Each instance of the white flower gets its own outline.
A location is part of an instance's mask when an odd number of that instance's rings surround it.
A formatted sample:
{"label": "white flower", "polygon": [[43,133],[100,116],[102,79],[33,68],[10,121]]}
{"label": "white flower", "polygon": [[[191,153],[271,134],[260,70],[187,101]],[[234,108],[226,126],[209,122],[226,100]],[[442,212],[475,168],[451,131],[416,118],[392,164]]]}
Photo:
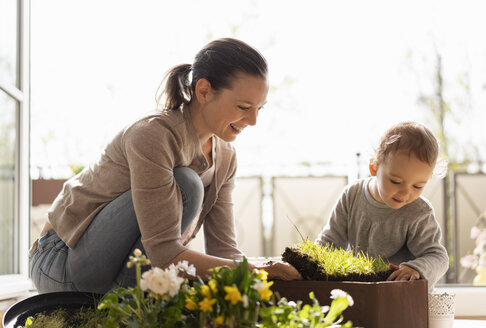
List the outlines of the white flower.
{"label": "white flower", "polygon": [[471,229],[470,233],[470,237],[471,239],[475,239],[479,237],[481,233],[481,231],[477,226],[473,226]]}
{"label": "white flower", "polygon": [[147,280],[145,279],[144,274],[148,273],[150,271],[146,271],[142,276],[141,280],[140,281],[140,288],[144,291],[146,291],[148,288]]}
{"label": "white flower", "polygon": [[354,305],[354,301],[352,297],[348,294],[347,296],[348,300],[348,304],[350,307]]}
{"label": "white flower", "polygon": [[326,305],[327,306],[322,306],[321,309],[322,313],[327,313],[329,311],[330,307]]}
{"label": "white flower", "polygon": [[331,291],[331,297],[332,299],[336,299],[340,297],[347,297],[349,306],[353,306],[354,305],[354,301],[352,297],[347,293],[344,291],[340,289],[335,289]]}
{"label": "white flower", "polygon": [[170,296],[175,296],[178,292],[182,283],[183,283],[184,279],[184,278],[178,276],[178,269],[172,270],[165,269],[166,275],[166,279],[168,279],[168,288],[167,292],[168,292]]}
{"label": "white flower", "polygon": [[261,280],[257,280],[253,286],[252,286],[255,290],[260,291],[266,288],[264,287],[266,286],[264,286],[262,281]]}
{"label": "white flower", "polygon": [[196,276],[196,271],[195,267],[191,264],[189,266],[189,264],[185,259],[184,261],[180,261],[177,265],[178,270],[181,271],[185,272],[187,274],[192,276]]}
{"label": "white flower", "polygon": [[140,286],[143,291],[144,289],[144,291],[149,289],[149,282],[154,274],[153,268],[149,270],[144,272],[142,275],[140,282]]}
{"label": "white flower", "polygon": [[169,294],[171,297],[176,295],[179,291],[182,284],[185,280],[184,278],[179,276],[179,272],[185,272],[188,274],[195,276],[195,269],[193,265],[189,265],[187,261],[182,261],[176,265],[172,264],[164,270],[160,268],[156,267],[143,273],[140,282],[140,286],[142,290],[149,290],[156,294],[162,295]]}
{"label": "white flower", "polygon": [[248,296],[245,293],[242,297],[242,303],[244,308],[248,308],[249,304]]}
{"label": "white flower", "polygon": [[178,292],[182,283],[183,283],[184,279],[178,276],[175,267],[172,268],[170,267],[164,270],[156,267],[152,269],[143,273],[142,278],[140,284],[142,290],[149,290],[156,294],[163,295],[168,294],[171,296],[175,296]]}
{"label": "white flower", "polygon": [[478,267],[486,267],[486,258],[483,254],[483,257],[480,258],[478,265]]}
{"label": "white flower", "polygon": [[290,301],[286,304],[293,307],[294,308],[296,308],[297,305],[296,304],[294,301]]}
{"label": "white flower", "polygon": [[346,297],[347,293],[344,291],[340,289],[333,289],[331,292],[331,298],[334,299],[338,298],[339,297]]}
{"label": "white flower", "polygon": [[174,264],[172,262],[170,265],[166,270],[172,271],[176,271],[178,270]]}
{"label": "white flower", "polygon": [[483,252],[483,246],[481,245],[477,245],[473,251],[473,254],[480,256],[481,256],[481,255]]}
{"label": "white flower", "polygon": [[168,292],[170,281],[168,275],[166,271],[156,267],[156,268],[153,269],[153,274],[149,277],[147,285],[148,285],[148,289],[157,294],[162,295],[166,294]]}
{"label": "white flower", "polygon": [[475,268],[477,265],[478,264],[477,257],[474,255],[469,254],[461,258],[460,262],[463,267],[468,268]]}

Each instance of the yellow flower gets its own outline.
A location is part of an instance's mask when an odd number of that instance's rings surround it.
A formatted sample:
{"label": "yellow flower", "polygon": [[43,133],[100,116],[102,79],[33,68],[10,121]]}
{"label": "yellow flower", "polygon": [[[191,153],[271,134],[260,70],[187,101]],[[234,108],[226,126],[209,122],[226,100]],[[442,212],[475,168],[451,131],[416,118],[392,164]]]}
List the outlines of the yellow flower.
{"label": "yellow flower", "polygon": [[186,302],[185,307],[189,310],[193,310],[197,309],[197,305],[192,298],[191,298],[187,296],[186,297]]}
{"label": "yellow flower", "polygon": [[210,280],[208,283],[208,284],[210,288],[214,295],[215,294],[218,292],[217,285],[217,284],[215,280]]}
{"label": "yellow flower", "polygon": [[262,282],[257,283],[255,288],[258,292],[260,294],[260,298],[265,301],[271,300],[270,299],[271,295],[272,297],[273,292],[269,289],[270,287],[273,283],[273,281],[269,282],[264,281]]}
{"label": "yellow flower", "polygon": [[216,299],[210,299],[206,297],[203,300],[198,303],[199,305],[200,310],[204,312],[212,312],[213,310],[212,306],[216,301]]}
{"label": "yellow flower", "polygon": [[202,285],[201,288],[201,294],[206,297],[209,298],[211,297],[210,287],[207,285]]}
{"label": "yellow flower", "polygon": [[224,319],[223,315],[219,315],[221,316],[216,317],[214,321],[217,325],[222,325],[224,323]]}
{"label": "yellow flower", "polygon": [[240,301],[242,301],[242,297],[237,287],[229,286],[225,286],[224,289],[226,293],[225,300],[229,300],[233,305],[239,302]]}
{"label": "yellow flower", "polygon": [[261,269],[262,270],[258,270],[258,276],[261,280],[266,281],[268,277],[268,273],[265,270]]}

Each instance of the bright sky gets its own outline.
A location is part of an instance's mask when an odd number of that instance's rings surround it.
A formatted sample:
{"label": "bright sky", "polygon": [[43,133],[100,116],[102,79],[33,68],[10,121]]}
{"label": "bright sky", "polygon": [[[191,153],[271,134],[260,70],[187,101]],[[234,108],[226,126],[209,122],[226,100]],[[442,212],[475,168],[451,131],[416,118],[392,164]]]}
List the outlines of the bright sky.
{"label": "bright sky", "polygon": [[[51,175],[47,167],[66,168],[72,163],[85,165],[96,158],[103,146],[116,132],[133,119],[154,109],[154,94],[165,72],[175,64],[190,63],[198,50],[213,38],[237,37],[256,47],[264,54],[270,65],[271,93],[255,127],[246,130],[236,141],[241,174],[287,174],[310,173],[305,169],[296,171],[295,164],[303,162],[332,162],[314,173],[347,174],[356,170],[355,153],[360,152],[365,163],[373,145],[381,133],[391,125],[402,120],[417,120],[429,124],[427,112],[418,102],[420,94],[432,94],[436,50],[443,55],[445,96],[459,114],[458,121],[448,121],[448,133],[461,142],[482,148],[482,159],[486,160],[486,138],[483,127],[486,123],[486,45],[484,41],[486,3],[482,1],[338,1],[306,0],[300,1],[226,0],[193,1],[45,0],[32,2],[31,64],[32,80],[32,167],[44,166],[44,175]],[[460,78],[469,75],[469,96],[460,85]]]}

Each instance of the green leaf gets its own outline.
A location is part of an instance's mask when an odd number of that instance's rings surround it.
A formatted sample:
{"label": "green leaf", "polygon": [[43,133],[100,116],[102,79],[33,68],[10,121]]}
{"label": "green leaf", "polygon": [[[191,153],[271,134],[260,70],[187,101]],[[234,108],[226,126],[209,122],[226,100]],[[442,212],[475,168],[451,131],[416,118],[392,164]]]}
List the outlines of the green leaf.
{"label": "green leaf", "polygon": [[25,326],[25,328],[31,327],[30,326],[33,324],[34,318],[30,316],[26,319]]}
{"label": "green leaf", "polygon": [[347,297],[338,297],[332,301],[329,311],[325,318],[325,322],[326,324],[330,324],[334,323],[334,322],[348,306],[349,305]]}

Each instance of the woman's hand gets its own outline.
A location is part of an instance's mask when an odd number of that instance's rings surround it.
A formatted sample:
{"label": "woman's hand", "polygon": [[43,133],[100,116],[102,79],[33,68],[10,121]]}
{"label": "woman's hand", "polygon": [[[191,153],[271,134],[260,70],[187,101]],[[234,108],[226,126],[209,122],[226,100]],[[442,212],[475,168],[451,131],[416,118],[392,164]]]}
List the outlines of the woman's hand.
{"label": "woman's hand", "polygon": [[398,266],[390,263],[389,268],[395,271],[387,278],[387,281],[391,281],[396,280],[396,281],[405,280],[415,280],[420,279],[420,273],[409,266],[403,265]]}
{"label": "woman's hand", "polygon": [[287,280],[302,280],[302,276],[300,274],[293,266],[286,262],[278,261],[270,261],[272,262],[263,266],[257,267],[257,269],[261,269],[265,270],[268,274],[268,279]]}

